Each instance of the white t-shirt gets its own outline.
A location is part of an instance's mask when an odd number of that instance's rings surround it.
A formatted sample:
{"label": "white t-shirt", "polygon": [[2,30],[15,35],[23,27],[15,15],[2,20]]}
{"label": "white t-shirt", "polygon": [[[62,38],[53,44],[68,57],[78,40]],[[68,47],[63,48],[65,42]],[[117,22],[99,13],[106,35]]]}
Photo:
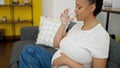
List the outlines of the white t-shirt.
{"label": "white t-shirt", "polygon": [[[75,61],[79,63],[84,65],[87,68],[92,68],[92,57],[99,58],[108,58],[109,46],[109,42],[110,40],[109,35],[105,30],[100,23],[96,26],[90,30],[86,30],[86,31],[81,30],[81,27],[84,25],[82,24],[84,23],[80,22],[75,25],[73,27],[68,33],[66,37],[63,38],[60,43],[60,49],[58,49],[58,50],[53,56],[52,61],[53,63],[53,60],[60,56],[60,52],[62,52]],[[60,66],[62,67],[58,67],[61,68],[70,68],[67,66]]]}

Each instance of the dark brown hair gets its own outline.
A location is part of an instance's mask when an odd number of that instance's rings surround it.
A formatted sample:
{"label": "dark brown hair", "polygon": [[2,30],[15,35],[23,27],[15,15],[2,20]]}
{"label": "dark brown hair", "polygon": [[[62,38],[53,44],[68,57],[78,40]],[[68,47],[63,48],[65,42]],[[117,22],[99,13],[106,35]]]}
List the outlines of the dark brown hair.
{"label": "dark brown hair", "polygon": [[94,12],[94,16],[96,16],[101,12],[103,4],[103,0],[88,0],[90,4],[95,4],[96,6],[96,8]]}

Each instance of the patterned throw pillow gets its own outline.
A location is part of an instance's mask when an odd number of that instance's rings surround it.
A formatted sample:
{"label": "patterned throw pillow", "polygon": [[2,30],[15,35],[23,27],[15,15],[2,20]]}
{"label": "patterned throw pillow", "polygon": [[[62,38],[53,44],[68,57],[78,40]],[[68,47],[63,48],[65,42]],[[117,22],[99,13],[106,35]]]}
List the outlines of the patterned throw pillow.
{"label": "patterned throw pillow", "polygon": [[39,26],[40,33],[39,31],[37,39],[36,44],[43,44],[47,46],[53,47],[53,43],[54,37],[57,32],[57,30],[58,30],[60,25],[61,25],[60,19],[54,18],[41,17],[40,22],[40,28]]}

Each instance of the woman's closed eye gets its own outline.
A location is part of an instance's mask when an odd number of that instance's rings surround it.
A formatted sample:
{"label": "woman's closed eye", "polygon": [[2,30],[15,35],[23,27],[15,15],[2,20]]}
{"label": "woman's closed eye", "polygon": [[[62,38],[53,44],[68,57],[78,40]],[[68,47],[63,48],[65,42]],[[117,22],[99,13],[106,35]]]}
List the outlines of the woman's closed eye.
{"label": "woman's closed eye", "polygon": [[77,10],[78,9],[81,9],[83,7],[79,6],[76,5]]}
{"label": "woman's closed eye", "polygon": [[81,9],[83,7],[78,7],[78,9]]}

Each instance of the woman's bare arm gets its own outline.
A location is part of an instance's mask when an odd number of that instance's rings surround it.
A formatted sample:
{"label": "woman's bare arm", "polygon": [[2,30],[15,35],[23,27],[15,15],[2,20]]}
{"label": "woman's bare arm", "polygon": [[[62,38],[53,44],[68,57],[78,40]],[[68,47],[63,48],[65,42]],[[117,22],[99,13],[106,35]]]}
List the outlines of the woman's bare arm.
{"label": "woman's bare arm", "polygon": [[59,48],[59,44],[61,40],[64,36],[66,36],[67,33],[64,33],[64,31],[66,27],[66,25],[62,24],[61,24],[54,38],[54,40],[53,44],[55,48]]}
{"label": "woman's bare arm", "polygon": [[106,68],[107,63],[107,59],[105,59],[93,58],[93,68]]}
{"label": "woman's bare arm", "polygon": [[66,27],[67,24],[68,26],[68,22],[69,24],[71,20],[72,20],[68,14],[68,9],[64,10],[65,11],[61,14],[60,18],[61,22],[61,24],[55,36],[53,44],[55,48],[59,48],[59,44],[61,40],[65,35],[66,37],[66,33],[64,33],[64,31]]}

